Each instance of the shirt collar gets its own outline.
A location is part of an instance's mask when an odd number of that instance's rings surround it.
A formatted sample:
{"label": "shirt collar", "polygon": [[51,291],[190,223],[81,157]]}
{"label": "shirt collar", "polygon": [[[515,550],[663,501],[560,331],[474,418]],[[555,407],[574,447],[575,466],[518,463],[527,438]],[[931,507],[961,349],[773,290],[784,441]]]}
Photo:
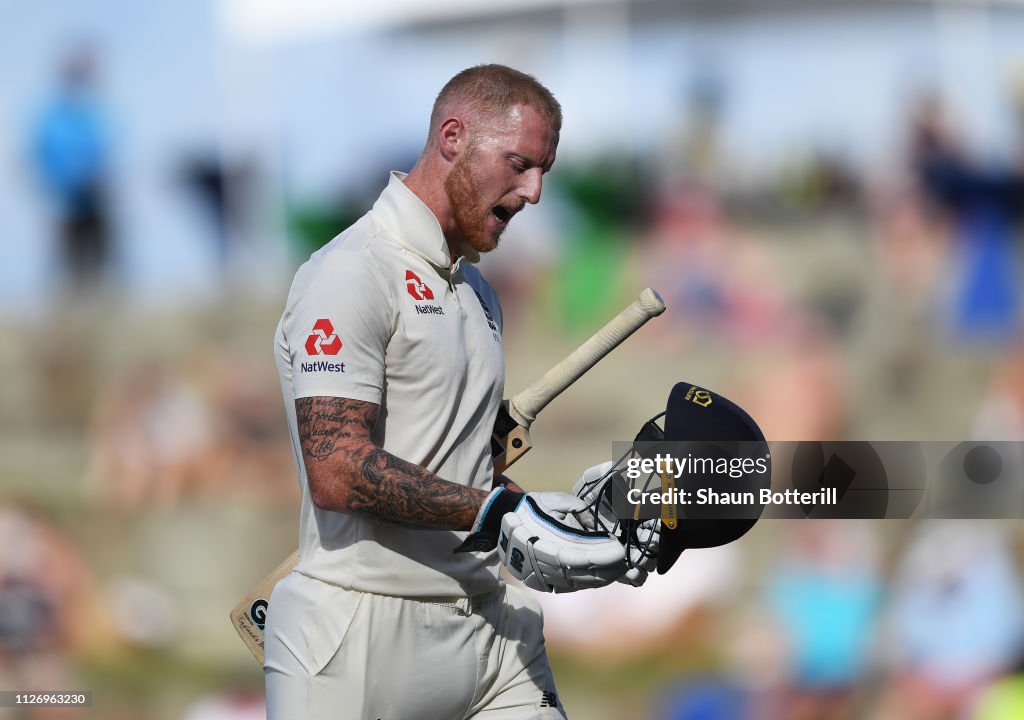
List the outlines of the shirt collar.
{"label": "shirt collar", "polygon": [[[453,265],[448,245],[436,216],[403,181],[408,174],[392,170],[388,185],[373,206],[373,212],[395,240],[405,248],[429,262],[438,269],[451,270]],[[479,254],[470,248],[463,248],[465,260],[472,263],[479,262]]]}

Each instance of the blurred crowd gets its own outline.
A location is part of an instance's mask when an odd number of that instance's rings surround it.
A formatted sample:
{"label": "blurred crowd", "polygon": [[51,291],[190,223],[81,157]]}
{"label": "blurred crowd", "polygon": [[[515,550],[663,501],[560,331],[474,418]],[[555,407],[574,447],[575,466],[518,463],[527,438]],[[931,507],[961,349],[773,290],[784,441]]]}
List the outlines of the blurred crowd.
{"label": "blurred crowd", "polygon": [[[612,680],[620,699],[615,709],[623,718],[630,704],[642,702],[649,717],[676,720],[732,718],[804,720],[862,718],[928,720],[944,718],[1002,719],[1021,716],[1019,691],[1024,647],[1024,598],[1017,537],[1012,525],[959,521],[929,521],[896,529],[874,521],[805,521],[760,525],[740,545],[685,554],[670,576],[653,578],[642,590],[614,587],[593,600],[579,595],[544,598],[548,641],[556,651],[578,653],[589,671]],[[646,696],[636,697],[636,684],[645,688]]]}
{"label": "blurred crowd", "polygon": [[[771,440],[884,439],[1024,439],[1024,352],[1022,348],[1020,218],[1024,205],[1024,135],[997,160],[972,154],[941,95],[921,94],[907,110],[903,159],[879,178],[823,152],[755,186],[732,184],[717,132],[718,94],[698,94],[681,136],[656,157],[605,153],[555,169],[543,202],[482,266],[503,299],[509,364],[528,363],[536,343],[553,339],[555,357],[572,347],[643,285],[660,289],[670,310],[617,368],[624,386],[642,385],[638,372],[707,384],[745,406]],[[262,717],[261,676],[227,626],[229,603],[290,550],[298,494],[270,343],[283,294],[270,301],[250,288],[153,310],[122,300],[118,249],[133,241],[118,232],[119,185],[110,170],[118,139],[99,85],[103,59],[88,45],[66,55],[24,154],[32,159],[25,180],[47,198],[47,223],[60,257],[42,327],[8,317],[3,332],[5,480],[0,490],[0,688],[96,689],[95,717],[222,720]],[[687,552],[672,573],[638,589],[623,587],[545,599],[549,643],[565,695],[580,717],[649,717],[661,720],[774,719],[995,720],[1024,717],[1024,535],[1013,522],[804,521],[763,523],[733,547]],[[220,270],[247,252],[247,234],[260,218],[252,193],[260,169],[248,163],[227,163],[213,154],[183,157],[170,173],[207,224]],[[294,265],[272,269],[284,283],[303,256],[341,229],[363,199],[352,195],[325,211],[291,197],[282,233]],[[598,425],[566,397],[568,428],[544,427],[554,446],[576,420],[596,436],[585,449],[604,448],[625,425]],[[67,718],[61,710],[0,711],[0,718]],[[630,417],[652,409],[649,396],[616,411]],[[1024,134],[1024,106],[1007,100]],[[572,455],[580,470],[599,458]]]}

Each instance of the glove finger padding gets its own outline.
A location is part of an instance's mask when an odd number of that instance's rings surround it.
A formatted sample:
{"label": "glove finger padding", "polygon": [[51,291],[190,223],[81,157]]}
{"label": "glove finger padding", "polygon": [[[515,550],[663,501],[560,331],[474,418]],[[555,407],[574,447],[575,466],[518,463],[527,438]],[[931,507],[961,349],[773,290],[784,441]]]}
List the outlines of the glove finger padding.
{"label": "glove finger padding", "polygon": [[615,462],[609,461],[591,467],[585,470],[573,487],[572,492],[582,500],[589,508],[587,512],[580,515],[581,521],[586,528],[592,530],[600,529],[611,530],[616,521],[610,503],[602,496],[607,494],[607,485],[611,477],[607,477]]}
{"label": "glove finger padding", "polygon": [[564,523],[573,508],[579,508],[582,504],[576,497],[565,493],[529,493],[514,512],[507,513],[502,519],[501,534],[498,546],[499,556],[511,574],[529,587],[542,591],[568,592],[607,585],[622,576],[627,568],[624,548],[617,540],[603,532],[593,532]]}
{"label": "glove finger padding", "polygon": [[657,519],[651,519],[643,522],[637,527],[633,541],[629,547],[629,559],[631,565],[649,571],[656,569],[660,538],[661,521]]}
{"label": "glove finger padding", "polygon": [[645,582],[649,571],[656,569],[660,537],[661,523],[656,518],[640,522],[632,521],[622,521],[615,515],[610,496],[611,482],[617,475],[611,471],[616,463],[610,461],[587,468],[573,487],[573,491],[588,507],[587,513],[576,513],[583,528],[593,531],[604,530],[615,536],[627,551],[627,572],[617,580],[638,587]]}
{"label": "glove finger padding", "polygon": [[659,520],[653,519],[642,522],[636,529],[635,535],[630,542],[626,544],[629,559],[628,568],[624,575],[618,578],[618,582],[636,587],[642,586],[646,581],[650,572],[656,569],[661,525]]}
{"label": "glove finger padding", "polygon": [[586,469],[574,485],[572,490],[574,494],[583,499],[589,503],[596,497],[596,493],[600,488],[601,480],[611,469],[615,463],[612,461],[607,461]]}
{"label": "glove finger padding", "polygon": [[627,570],[625,574],[618,578],[617,582],[635,587],[640,587],[645,583],[649,575],[648,571],[638,567],[634,567]]}

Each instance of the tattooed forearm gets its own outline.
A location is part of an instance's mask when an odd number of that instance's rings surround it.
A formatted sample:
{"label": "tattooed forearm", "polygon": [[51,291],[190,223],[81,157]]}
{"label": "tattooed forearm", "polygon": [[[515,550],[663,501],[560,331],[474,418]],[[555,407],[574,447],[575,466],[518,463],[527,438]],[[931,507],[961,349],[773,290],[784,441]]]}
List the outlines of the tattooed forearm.
{"label": "tattooed forearm", "polygon": [[469,529],[487,493],[443,480],[422,467],[402,460],[374,445],[369,435],[380,410],[376,404],[340,398],[313,397],[296,400],[299,436],[314,502],[322,508],[347,512],[407,526],[428,529]]}
{"label": "tattooed forearm", "polygon": [[468,529],[472,525],[482,500],[486,493],[440,479],[419,466],[411,464],[380,449],[376,448],[362,460],[360,481],[353,483],[350,492],[349,508],[351,512],[374,517],[399,524],[430,528]]}

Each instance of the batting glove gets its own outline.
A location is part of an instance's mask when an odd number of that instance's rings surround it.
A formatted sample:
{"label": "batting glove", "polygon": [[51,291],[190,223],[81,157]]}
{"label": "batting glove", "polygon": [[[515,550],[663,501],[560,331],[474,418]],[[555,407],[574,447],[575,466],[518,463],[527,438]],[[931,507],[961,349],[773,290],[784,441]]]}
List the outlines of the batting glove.
{"label": "batting glove", "polygon": [[627,570],[623,546],[606,532],[585,530],[572,514],[585,509],[585,503],[572,494],[553,492],[520,494],[499,487],[492,492],[482,507],[469,537],[456,551],[489,550],[497,546],[499,557],[511,574],[530,588],[545,592],[568,592],[607,585],[621,577]]}
{"label": "batting glove", "polygon": [[619,521],[614,512],[611,497],[611,482],[616,474],[610,472],[615,463],[609,461],[586,469],[572,490],[583,502],[588,509],[583,513],[577,513],[574,517],[579,519],[584,529],[593,531],[602,530],[615,536],[628,550],[627,570],[617,581],[638,587],[644,584],[650,572],[656,569],[661,525],[659,520],[651,519],[636,523]]}

